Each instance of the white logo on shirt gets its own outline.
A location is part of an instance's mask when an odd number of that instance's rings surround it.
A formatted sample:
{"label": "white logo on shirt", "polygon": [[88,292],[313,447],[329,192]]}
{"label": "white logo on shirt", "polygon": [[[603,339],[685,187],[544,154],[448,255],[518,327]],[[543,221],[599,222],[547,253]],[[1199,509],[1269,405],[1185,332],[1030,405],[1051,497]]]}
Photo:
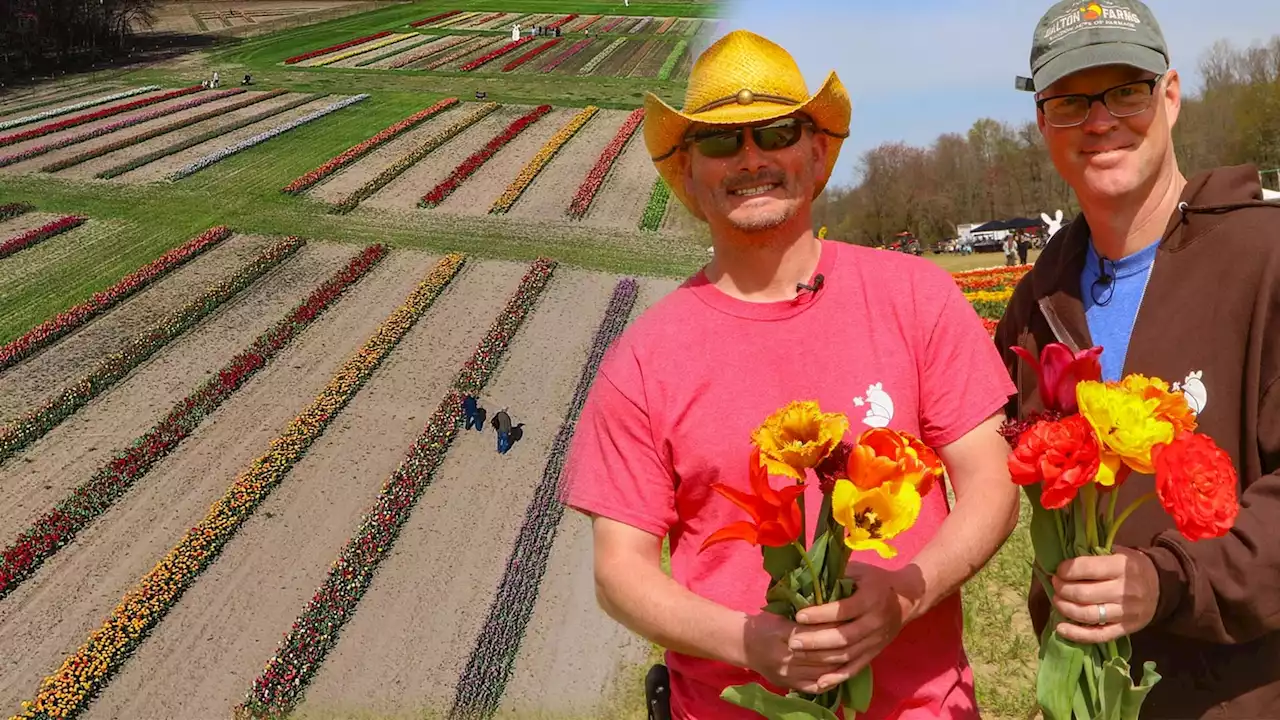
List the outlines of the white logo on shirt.
{"label": "white logo on shirt", "polygon": [[1182,383],[1174,383],[1171,389],[1175,392],[1181,391],[1189,407],[1197,414],[1202,413],[1207,403],[1207,389],[1202,381],[1203,372],[1198,370],[1188,374]]}
{"label": "white logo on shirt", "polygon": [[892,399],[882,388],[882,383],[877,383],[868,387],[865,397],[857,397],[853,398],[854,407],[862,407],[867,404],[871,405],[862,421],[872,427],[880,428],[887,427],[893,418],[894,406]]}

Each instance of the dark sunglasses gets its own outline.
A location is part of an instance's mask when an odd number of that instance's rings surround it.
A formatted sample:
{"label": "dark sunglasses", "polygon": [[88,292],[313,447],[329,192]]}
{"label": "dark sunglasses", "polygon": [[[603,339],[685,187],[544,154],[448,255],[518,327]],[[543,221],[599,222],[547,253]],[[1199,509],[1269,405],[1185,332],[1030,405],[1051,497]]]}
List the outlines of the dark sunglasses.
{"label": "dark sunglasses", "polygon": [[795,117],[788,117],[760,126],[743,127],[721,130],[710,130],[688,136],[684,139],[696,148],[701,155],[710,158],[725,158],[734,156],[742,149],[746,132],[750,132],[756,145],[764,151],[774,151],[793,146],[798,142],[806,126],[813,127],[813,122]]}

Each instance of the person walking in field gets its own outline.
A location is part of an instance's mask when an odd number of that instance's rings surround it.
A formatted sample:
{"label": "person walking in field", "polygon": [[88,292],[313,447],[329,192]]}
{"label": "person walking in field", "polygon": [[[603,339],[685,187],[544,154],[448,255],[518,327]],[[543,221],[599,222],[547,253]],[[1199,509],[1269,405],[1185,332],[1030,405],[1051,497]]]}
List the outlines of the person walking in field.
{"label": "person walking in field", "polygon": [[[1075,192],[1082,211],[1042,252],[1034,268],[1018,283],[994,338],[1018,391],[1007,409],[1010,418],[1024,418],[1041,410],[1034,373],[1010,348],[1018,345],[1036,356],[1047,343],[1060,342],[1077,351],[1099,346],[1103,381],[1115,381],[1133,372],[1166,379],[1196,413],[1197,432],[1208,435],[1228,453],[1239,477],[1239,512],[1231,532],[1220,538],[1188,542],[1159,507],[1146,506],[1119,529],[1114,556],[1078,558],[1061,563],[1053,578],[1054,606],[1066,620],[1049,629],[1072,643],[1095,644],[1130,638],[1136,672],[1153,660],[1162,678],[1145,701],[1144,718],[1280,718],[1280,204],[1265,202],[1255,166],[1222,167],[1184,177],[1171,138],[1181,107],[1181,77],[1169,64],[1169,49],[1153,11],[1139,0],[1112,0],[1101,18],[1084,18],[1078,1],[1053,4],[1036,27],[1031,50],[1031,79],[1020,83],[1035,94],[1037,121],[1056,169]],[[1156,487],[1152,476],[1134,473],[1119,487],[1116,505],[1123,508]],[[1031,581],[1029,607],[1037,637],[1047,628],[1051,602],[1039,583]]]}
{"label": "person walking in field", "polygon": [[[710,229],[715,253],[705,267],[641,315],[610,347],[590,390],[567,455],[563,502],[592,519],[596,592],[602,610],[627,628],[666,648],[666,666],[656,666],[647,683],[653,716],[689,720],[748,720],[759,716],[719,698],[725,687],[755,681],[777,693],[828,690],[871,664],[875,680],[872,705],[859,719],[977,718],[972,674],[963,648],[960,588],[992,555],[1016,525],[1018,497],[1005,463],[1008,448],[998,431],[1012,387],[982,322],[948,273],[927,260],[814,237],[812,205],[830,176],[850,124],[850,97],[834,72],[812,96],[793,58],[780,45],[741,29],[722,37],[696,59],[681,111],[646,95],[645,145],[672,193]],[[752,430],[769,414],[792,399],[809,399],[851,418],[850,441],[874,426],[914,433],[937,451],[948,469],[956,501],[950,509],[942,492],[927,495],[916,526],[900,537],[899,556],[887,562],[874,553],[856,553],[847,571],[859,588],[849,600],[808,608],[794,621],[761,610],[768,581],[757,546],[729,542],[698,552],[709,533],[746,515],[711,489],[712,482],[749,492],[748,452]],[[819,507],[822,491],[814,483],[805,487],[809,507]],[[670,577],[660,564],[664,536],[670,538]],[[811,513],[806,533],[812,537],[817,518]]]}

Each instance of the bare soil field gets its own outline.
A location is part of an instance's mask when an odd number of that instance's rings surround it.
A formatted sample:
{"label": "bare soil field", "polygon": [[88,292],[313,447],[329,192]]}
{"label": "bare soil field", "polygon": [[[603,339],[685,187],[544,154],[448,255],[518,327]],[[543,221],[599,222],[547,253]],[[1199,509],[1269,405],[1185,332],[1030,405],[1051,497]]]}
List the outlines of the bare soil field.
{"label": "bare soil field", "polygon": [[[41,226],[58,218],[61,214],[35,211],[29,211],[21,215],[0,221],[0,243],[16,235]],[[0,262],[0,268],[12,267],[16,264]],[[28,254],[32,249],[22,251]],[[30,255],[23,255],[25,261]],[[0,284],[4,283],[0,279]]]}
{"label": "bare soil field", "polygon": [[[239,120],[282,107],[301,94],[287,93],[254,104],[118,150],[58,172],[56,176],[77,179],[90,179],[100,172],[143,156],[160,149],[186,140],[221,127],[225,127]],[[103,138],[77,146],[76,153],[106,144],[115,140]],[[28,162],[13,166],[17,168],[43,166],[47,162]],[[215,139],[205,144],[206,147],[219,141]],[[233,103],[238,100],[227,100],[218,103]],[[116,179],[129,178],[129,173]],[[245,97],[241,95],[236,99]]]}
{"label": "bare soil field", "polygon": [[627,77],[655,77],[674,48],[674,42],[669,40],[656,40],[650,41],[654,43],[649,53],[638,59],[629,69],[627,73]]}
{"label": "bare soil field", "polygon": [[375,7],[376,3],[358,0],[231,0],[221,1],[197,0],[193,2],[163,2],[156,7],[156,23],[148,28],[138,28],[143,32],[208,33],[245,28],[275,30],[323,21],[358,11],[363,7]]}
{"label": "bare soil field", "polygon": [[525,219],[537,221],[562,220],[573,194],[628,114],[627,111],[601,109],[568,141],[545,167],[508,213],[513,219]]}
{"label": "bare soil field", "polygon": [[630,39],[618,48],[591,73],[599,77],[626,76],[633,65],[642,55],[652,49],[651,43],[656,43],[656,40],[644,41],[637,39]]}

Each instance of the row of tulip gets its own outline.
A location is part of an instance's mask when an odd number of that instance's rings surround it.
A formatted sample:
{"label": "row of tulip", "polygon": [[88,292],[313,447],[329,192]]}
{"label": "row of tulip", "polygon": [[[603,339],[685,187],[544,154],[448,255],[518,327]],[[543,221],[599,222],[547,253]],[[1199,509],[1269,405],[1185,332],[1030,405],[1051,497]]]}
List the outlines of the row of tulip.
{"label": "row of tulip", "polygon": [[502,18],[508,14],[507,12],[497,12],[477,18],[475,21],[468,23],[468,27],[478,27],[484,25]]}
{"label": "row of tulip", "polygon": [[541,171],[583,126],[598,112],[599,108],[592,106],[588,106],[577,114],[548,140],[520,171],[515,178],[493,204],[488,212],[494,214],[505,213],[512,207]]}
{"label": "row of tulip", "polygon": [[21,202],[0,204],[0,221],[7,220],[22,215],[35,209],[35,207],[29,203]]}
{"label": "row of tulip", "polygon": [[662,221],[670,198],[670,189],[660,176],[655,181],[649,198],[641,216],[639,226],[641,230],[655,231],[659,230]]}
{"label": "row of tulip", "polygon": [[619,37],[612,42],[593,58],[592,58],[578,70],[578,75],[588,75],[595,71],[603,62],[623,45],[628,41],[625,37]]}
{"label": "row of tulip", "polygon": [[18,118],[0,123],[0,131],[6,130],[35,122],[39,122],[70,113],[161,89],[159,85],[149,85],[120,92],[81,102],[55,108],[31,115]]}
{"label": "row of tulip", "polygon": [[231,538],[318,439],[455,276],[465,258],[454,253],[442,259],[402,305],[387,318],[337,372],[311,404],[300,412],[270,444],[269,449],[246,468],[197,525],[188,530],[173,548],[120,601],[105,622],[40,685],[35,699],[23,703],[22,718],[68,718],[78,714],[176,603],[196,579],[214,561]]}
{"label": "row of tulip", "polygon": [[197,85],[165,92],[148,98],[143,98],[97,110],[8,135],[0,136],[0,148],[89,123],[201,91],[205,87]]}
{"label": "row of tulip", "polygon": [[465,42],[475,42],[477,38],[466,36],[456,36],[439,38],[400,55],[386,65],[388,69],[398,69],[427,58],[435,54],[457,46]]}
{"label": "row of tulip", "polygon": [[294,64],[330,53],[337,52],[369,41],[376,40],[391,34],[391,30],[385,30],[364,37],[358,38],[324,48],[315,50],[288,58],[283,62],[288,65]]}
{"label": "row of tulip", "polygon": [[0,462],[6,460],[43,436],[94,398],[114,385],[176,338],[185,333],[297,251],[305,242],[296,238],[289,238],[268,248],[233,274],[133,338],[124,348],[106,357],[91,371],[36,407],[0,429]]}
{"label": "row of tulip", "polygon": [[419,207],[434,208],[443,202],[463,182],[481,167],[489,159],[521,133],[552,110],[552,106],[544,104],[517,118],[492,138],[482,147],[463,161],[444,179],[424,195],[419,202]]}
{"label": "row of tulip", "polygon": [[[4,107],[0,111],[5,116],[19,116],[32,110],[51,109],[60,103],[66,103],[93,95],[101,94],[102,90],[96,87],[82,86],[68,93],[55,92],[39,98],[34,92],[26,98],[31,101],[20,104]],[[99,98],[96,102],[105,102]]]}
{"label": "row of tulip", "polygon": [[142,113],[75,134],[65,136],[49,143],[32,147],[13,154],[0,156],[0,168],[23,161],[60,149],[84,142],[126,128],[232,96],[246,92],[241,88],[232,88],[226,90],[202,95],[180,103]]}
{"label": "row of tulip", "polygon": [[586,30],[603,18],[603,15],[591,15],[584,18],[582,22],[570,29],[570,32],[582,32]]}
{"label": "row of tulip", "polygon": [[968,291],[998,289],[1012,286],[1034,266],[1030,264],[1014,266],[1000,266],[952,273],[954,277],[963,290]]}
{"label": "row of tulip", "polygon": [[567,60],[580,52],[586,47],[592,43],[592,38],[586,38],[576,42],[562,53],[554,58],[540,69],[542,73],[550,73],[561,64]]}
{"label": "row of tulip", "polygon": [[456,685],[451,718],[491,718],[496,714],[514,666],[524,634],[531,619],[565,507],[560,498],[561,474],[576,424],[600,365],[608,349],[627,325],[638,294],[638,283],[630,277],[618,282],[591,345],[572,399],[550,450],[540,482],[526,508],[518,535],[508,556],[502,577],[490,602],[487,616]]}
{"label": "row of tulip", "polygon": [[502,69],[503,72],[509,72],[519,67],[538,55],[562,42],[563,38],[553,38],[546,41],[534,48],[526,52],[504,65]]}
{"label": "row of tulip", "polygon": [[402,45],[396,44],[378,51],[370,52],[365,57],[354,63],[354,67],[363,67],[395,57],[401,54],[424,46],[439,39],[424,35],[413,35],[418,39]]}
{"label": "row of tulip", "polygon": [[674,25],[677,19],[674,17],[667,17],[656,29],[654,34],[664,34],[670,30]]}
{"label": "row of tulip", "polygon": [[457,28],[464,24],[468,21],[481,15],[481,11],[471,11],[444,20],[436,24],[435,29],[448,27],[453,28]]}
{"label": "row of tulip", "polygon": [[631,19],[631,18],[623,16],[625,17],[617,17],[607,23],[600,29],[599,33],[608,33],[622,23]]}
{"label": "row of tulip", "polygon": [[422,69],[434,70],[458,60],[476,51],[497,43],[502,42],[501,38],[494,39],[488,36],[476,36],[469,42],[460,44],[455,49],[432,60],[424,65]]}
{"label": "row of tulip", "polygon": [[503,45],[481,56],[471,60],[460,66],[460,70],[466,72],[479,68],[497,58],[530,43],[535,39],[534,36],[527,36],[514,41],[509,41]]}
{"label": "row of tulip", "polygon": [[413,22],[409,23],[410,26],[415,27],[422,27],[444,19],[450,17],[460,14],[462,10],[453,10],[435,15]]}
{"label": "row of tulip", "polygon": [[361,201],[375,193],[434,151],[500,107],[498,103],[485,103],[445,128],[433,134],[407,153],[403,155],[376,176],[354,191],[335,207],[332,212],[339,214],[345,214],[355,209]]}
{"label": "row of tulip", "polygon": [[669,80],[672,74],[688,46],[688,40],[681,39],[677,41],[671,52],[665,60],[657,75],[658,80]]}
{"label": "row of tulip", "polygon": [[628,32],[631,34],[636,34],[642,31],[651,24],[654,19],[652,16],[642,18],[640,21],[630,28]]}
{"label": "row of tulip", "polygon": [[585,216],[598,192],[615,162],[643,120],[644,108],[637,108],[629,114],[610,142],[603,150],[575,193],[566,211],[567,216],[574,219],[580,219]]}
{"label": "row of tulip", "polygon": [[270,118],[314,101],[324,96],[320,92],[302,96],[260,112],[208,130],[131,159],[97,173],[95,177],[101,179],[110,179],[174,154],[217,138],[242,128]]}
{"label": "row of tulip", "polygon": [[354,534],[335,560],[326,579],[302,611],[236,710],[236,718],[283,717],[292,711],[329,651],[336,645],[344,624],[352,617],[382,559],[386,557],[421,494],[430,485],[461,425],[463,396],[478,394],[488,382],[514,337],[547,286],[555,267],[555,261],[541,258],[534,262],[460,373],[397,469],[390,476]]}
{"label": "row of tulip", "polygon": [[288,122],[276,126],[263,132],[200,158],[166,176],[168,180],[175,181],[184,178],[233,155],[341,109],[362,101],[371,96],[361,93],[335,102]]}
{"label": "row of tulip", "polygon": [[85,223],[88,218],[80,216],[64,216],[39,227],[23,232],[0,243],[0,259],[5,258],[25,248],[30,247],[50,238],[64,233]]}
{"label": "row of tulip", "polygon": [[355,162],[371,152],[443,111],[454,106],[460,101],[455,97],[449,97],[441,100],[431,106],[412,115],[384,129],[372,137],[352,147],[313,170],[296,179],[282,189],[283,193],[296,195],[317,184],[336,172]]}
{"label": "row of tulip", "polygon": [[574,12],[573,14],[569,14],[553,22],[546,26],[549,29],[553,30],[561,27],[580,16]]}
{"label": "row of tulip", "polygon": [[0,348],[0,370],[4,370],[33,355],[92,320],[219,243],[232,234],[226,226],[216,226],[180,246],[166,252],[154,260],[131,273],[111,287],[95,293],[86,301],[58,314]]}
{"label": "row of tulip", "polygon": [[322,67],[395,44],[414,36],[414,33],[405,33],[401,34],[393,34],[371,43],[361,45],[348,50],[323,57],[307,66],[312,67]]}
{"label": "row of tulip", "polygon": [[283,89],[277,89],[262,94],[246,97],[230,104],[202,112],[149,130],[88,149],[70,157],[43,166],[40,171],[49,173],[60,171],[119,150],[136,145],[162,135],[189,127],[201,122],[227,114],[279,96],[289,91]]}
{"label": "row of tulip", "polygon": [[388,254],[387,247],[379,244],[367,247],[318,287],[302,302],[183,399],[177,402],[163,418],[102,466],[87,480],[39,518],[0,554],[0,598],[5,597],[36,571],[42,563],[75,538],[76,534],[105,512],[156,464],[171,453],[248,380],[263,368]]}
{"label": "row of tulip", "polygon": [[1013,292],[1012,287],[1001,290],[991,291],[978,291],[964,294],[966,300],[968,300],[980,317],[990,320],[998,320],[1002,317]]}

